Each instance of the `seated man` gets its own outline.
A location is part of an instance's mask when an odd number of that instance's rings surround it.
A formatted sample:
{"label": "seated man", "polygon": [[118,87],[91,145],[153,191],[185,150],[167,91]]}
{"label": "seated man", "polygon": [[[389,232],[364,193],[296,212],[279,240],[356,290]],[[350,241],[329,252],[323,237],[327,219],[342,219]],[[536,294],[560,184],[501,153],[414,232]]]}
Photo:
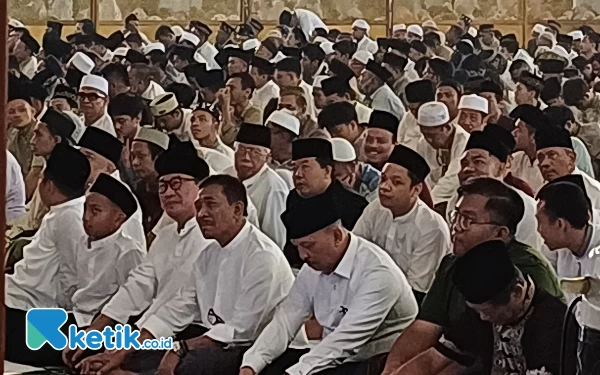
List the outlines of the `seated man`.
{"label": "seated man", "polygon": [[[505,245],[500,241],[487,241],[475,247],[457,261],[453,281],[469,307],[461,316],[456,327],[445,330],[443,339],[433,348],[420,355],[397,371],[397,375],[425,375],[463,373],[468,369],[468,373],[487,374],[527,373],[544,369],[541,373],[554,374],[561,373],[560,367],[563,320],[567,309],[565,304],[558,298],[537,287],[534,281],[515,267],[509,256]],[[574,373],[575,344],[577,333],[576,329],[570,329],[570,334],[566,337],[567,351],[565,360],[567,373]],[[569,322],[574,325],[575,320],[571,314]]]}
{"label": "seated man", "polygon": [[389,254],[405,274],[418,302],[421,301],[431,286],[435,273],[443,257],[450,252],[450,234],[447,224],[441,216],[421,201],[419,197],[429,170],[426,162],[419,154],[405,146],[397,145],[383,169],[381,182],[379,186],[379,198],[369,204],[354,228],[353,233],[377,244]]}
{"label": "seated man", "polygon": [[333,138],[331,141],[333,148],[333,161],[334,159],[333,171],[335,178],[347,188],[357,193],[369,201],[371,201],[377,198],[377,191],[381,177],[381,173],[369,164],[361,162],[357,158],[355,149],[351,143],[343,138]]}
{"label": "seated man", "polygon": [[279,247],[256,227],[246,220],[247,195],[243,184],[233,177],[225,175],[214,175],[201,182],[199,195],[196,201],[197,221],[205,238],[215,240],[203,251],[195,262],[190,284],[184,286],[175,297],[156,312],[141,328],[155,337],[168,337],[183,330],[195,320],[201,321],[204,332],[201,336],[176,342],[173,350],[165,354],[159,368],[159,373],[237,375],[244,353],[272,319],[276,308],[287,296],[294,280],[291,269]]}
{"label": "seated man", "polygon": [[396,143],[396,135],[398,131],[399,121],[393,114],[385,111],[374,110],[371,115],[366,133],[366,137],[364,145],[364,149],[366,161],[376,169],[381,170],[387,161]]}
{"label": "seated man", "polygon": [[209,164],[210,168],[218,173],[222,173],[228,169],[233,167],[234,153],[233,149],[223,143],[218,135],[219,131],[219,112],[205,103],[196,107],[192,112],[190,129],[191,139],[200,156]]}
{"label": "seated man", "polygon": [[[288,233],[306,263],[302,268],[288,296],[282,303],[269,324],[244,356],[240,375],[270,374],[365,374],[376,369],[389,349],[393,341],[415,317],[418,307],[406,278],[390,257],[379,247],[347,231],[342,225],[340,216],[331,195],[326,193],[305,200],[293,206],[282,215]],[[288,349],[288,345],[302,326],[312,315],[323,328],[322,340],[309,351]]]}
{"label": "seated man", "polygon": [[[209,175],[209,169],[205,162],[192,151],[183,148],[172,141],[169,150],[160,155],[154,164],[159,177],[159,195],[162,206],[167,216],[174,221],[160,230],[152,244],[145,260],[133,270],[127,281],[108,302],[102,310],[100,315],[92,322],[90,329],[103,330],[106,326],[118,323],[125,324],[133,317],[145,313],[137,322],[138,326],[142,325],[163,305],[172,299],[174,294],[189,280],[193,264],[202,250],[211,243],[202,236],[195,219],[194,202],[198,193],[198,183]],[[99,363],[105,372],[121,367],[134,372],[144,370],[144,366],[157,367],[150,361],[141,361],[134,355],[128,357],[128,350],[106,352],[88,358],[80,363],[83,352],[79,350],[75,352],[66,350],[64,357],[67,365],[77,364],[79,369]]]}
{"label": "seated man", "polygon": [[131,271],[142,262],[146,254],[146,247],[125,234],[123,225],[137,210],[137,203],[135,198],[126,186],[119,181],[106,174],[100,174],[88,192],[84,208],[83,225],[86,235],[80,239],[80,247],[75,255],[77,283],[71,287],[77,288],[72,296],[73,308],[73,313],[79,327],[88,327],[96,315],[108,301],[126,281]]}
{"label": "seated man", "polygon": [[275,110],[268,118],[264,125],[270,129],[271,139],[270,147],[271,149],[271,159],[270,166],[286,183],[289,188],[293,188],[293,183],[292,172],[293,168],[292,161],[292,143],[300,134],[300,122],[289,110]]}
{"label": "seated man", "polygon": [[386,368],[383,374],[392,374],[402,365],[435,345],[445,329],[455,327],[466,307],[465,301],[458,292],[452,278],[456,270],[455,265],[456,261],[473,247],[490,240],[500,240],[507,244],[509,256],[518,269],[531,277],[539,289],[545,290],[550,294],[558,297],[562,296],[555,274],[548,262],[536,251],[518,242],[514,238],[517,226],[524,214],[524,202],[517,193],[500,181],[488,178],[477,178],[461,186],[462,197],[452,218],[451,226],[453,253],[444,257],[436,273],[434,281],[422,304],[418,319],[413,322],[395,343],[386,364]]}
{"label": "seated man", "polygon": [[[40,196],[43,203],[50,208],[48,213],[43,219],[40,228],[31,241],[23,250],[23,259],[15,265],[14,274],[5,276],[6,290],[5,302],[6,306],[6,360],[34,366],[61,366],[61,353],[46,345],[37,351],[31,351],[26,345],[26,314],[29,309],[38,308],[68,307],[69,301],[66,297],[68,286],[73,284],[75,272],[74,261],[80,247],[79,239],[85,235],[82,220],[84,207],[86,182],[90,173],[90,164],[81,152],[67,145],[57,144],[47,160],[42,180],[39,185]],[[69,324],[64,324],[63,329],[67,331]]]}

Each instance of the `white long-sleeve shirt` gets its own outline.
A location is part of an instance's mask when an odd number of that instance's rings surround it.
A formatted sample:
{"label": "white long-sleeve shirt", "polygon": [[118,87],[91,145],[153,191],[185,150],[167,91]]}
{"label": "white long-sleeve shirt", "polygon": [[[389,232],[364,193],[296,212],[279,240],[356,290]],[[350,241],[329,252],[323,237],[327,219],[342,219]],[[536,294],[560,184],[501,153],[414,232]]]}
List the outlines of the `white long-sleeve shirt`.
{"label": "white long-sleeve shirt", "polygon": [[140,327],[146,329],[156,337],[169,337],[181,331],[194,321],[201,321],[203,326],[209,329],[206,335],[215,340],[227,344],[250,345],[271,320],[279,303],[287,296],[294,279],[290,266],[279,247],[255,226],[247,222],[231,242],[224,247],[215,242],[205,249],[199,256],[194,265],[194,269],[190,283],[182,288],[174,299],[163,306]]}
{"label": "white long-sleeve shirt", "polygon": [[146,311],[137,323],[140,325],[160,307],[172,299],[176,292],[188,281],[192,271],[194,263],[199,255],[212,241],[205,239],[202,234],[194,217],[192,218],[178,232],[176,222],[165,227],[160,231],[152,244],[144,261],[135,268],[125,283],[102,309],[102,314],[122,324],[126,324],[130,316],[134,316]]}
{"label": "white long-sleeve shirt", "polygon": [[405,112],[404,106],[399,97],[395,95],[391,88],[386,84],[384,84],[371,95],[371,108],[374,110],[378,110],[385,111],[391,113],[398,118],[399,122],[403,119]]}
{"label": "white long-sleeve shirt", "polygon": [[306,39],[310,41],[311,36],[315,29],[319,28],[323,28],[328,32],[329,30],[327,26],[324,22],[318,15],[313,12],[309,10],[303,9],[295,9],[294,12],[298,17],[299,25],[305,35]]}
{"label": "white long-sleeve shirt", "polygon": [[398,143],[407,147],[415,151],[418,143],[423,139],[423,137],[418,125],[417,120],[411,112],[407,112],[400,123],[398,131],[398,135],[397,139]]}
{"label": "white long-sleeve shirt", "polygon": [[197,52],[207,61],[206,66],[207,70],[220,69],[222,67],[214,60],[219,51],[217,49],[214,45],[207,41],[202,45],[202,46],[198,48]]}
{"label": "white long-sleeve shirt", "polygon": [[146,249],[139,242],[124,234],[122,228],[113,234],[103,239],[95,241],[89,241],[89,237],[85,236],[80,239],[80,246],[76,255],[77,289],[72,298],[73,302],[73,313],[79,327],[85,327],[90,325],[94,317],[125,282],[133,269],[141,263],[146,255]]}
{"label": "white long-sleeve shirt", "polygon": [[460,170],[460,159],[464,151],[469,135],[463,128],[457,125],[452,125],[455,129],[454,139],[453,139],[449,157],[449,163],[446,167],[440,163],[439,155],[439,151],[434,148],[423,138],[418,141],[416,151],[426,160],[431,170],[425,181],[431,190],[431,194],[434,205],[449,200],[459,186],[458,173]]}
{"label": "white long-sleeve shirt", "polygon": [[26,213],[25,196],[25,185],[20,165],[14,156],[6,149],[6,161],[7,165],[6,170],[6,184],[5,207],[6,222],[10,223]]}
{"label": "white long-sleeve shirt", "polygon": [[117,137],[113,122],[110,116],[105,112],[103,116],[98,119],[97,121],[92,124],[88,125],[91,127],[95,127],[98,128],[107,132],[115,137]]}
{"label": "white long-sleeve shirt", "polygon": [[428,291],[433,281],[437,269],[443,257],[451,251],[450,233],[447,224],[442,217],[419,199],[409,212],[402,216],[394,218],[390,210],[382,206],[378,198],[367,206],[353,229],[353,233],[378,245],[388,253],[404,273],[412,289],[424,293]]}
{"label": "white long-sleeve shirt", "polygon": [[313,315],[323,328],[323,338],[310,352],[300,358],[299,362],[286,370],[289,375],[310,375],[339,365],[345,362],[365,360],[375,355],[388,352],[396,339],[415,318],[418,310],[416,300],[404,275],[387,253],[377,246],[351,233],[347,251],[333,273],[327,275],[313,269],[305,264],[300,271],[288,296],[277,310],[273,319],[260,335],[256,342],[244,355],[242,367],[248,366],[258,373],[268,364],[284,352],[305,321]]}
{"label": "white long-sleeve shirt", "polygon": [[263,111],[269,102],[270,101],[275,98],[279,98],[280,88],[270,79],[263,87],[257,88],[254,92],[251,100],[254,105],[258,107]]}
{"label": "white long-sleeve shirt", "polygon": [[377,43],[373,40],[366,36],[365,35],[357,44],[357,51],[366,51],[372,53],[370,54],[374,54],[378,51],[378,47]]}
{"label": "white long-sleeve shirt", "polygon": [[256,206],[261,230],[270,238],[283,250],[286,240],[286,231],[280,216],[285,210],[287,197],[290,191],[285,181],[273,170],[265,164],[257,174],[243,181],[247,191],[248,195]]}
{"label": "white long-sleeve shirt", "polygon": [[80,246],[79,239],[85,235],[82,221],[85,197],[80,197],[64,203],[50,207],[49,211],[42,220],[41,225],[29,245],[25,246],[23,250],[23,259],[17,263],[13,274],[5,276],[6,287],[5,294],[6,303],[8,307],[25,311],[34,308],[68,307],[64,297],[68,292],[75,279],[75,256]]}

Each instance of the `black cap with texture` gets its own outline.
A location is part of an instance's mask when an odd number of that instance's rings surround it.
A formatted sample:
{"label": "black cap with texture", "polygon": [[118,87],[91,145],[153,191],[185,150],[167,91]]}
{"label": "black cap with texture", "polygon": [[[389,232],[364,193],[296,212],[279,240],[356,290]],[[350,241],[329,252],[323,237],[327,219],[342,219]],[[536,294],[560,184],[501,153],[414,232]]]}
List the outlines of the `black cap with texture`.
{"label": "black cap with texture", "polygon": [[431,80],[427,80],[422,80],[410,82],[405,89],[406,98],[409,103],[425,103],[435,101],[435,88],[433,83]]}
{"label": "black cap with texture", "polygon": [[570,135],[566,129],[548,125],[547,125],[542,129],[538,129],[535,134],[535,139],[536,147],[538,151],[546,148],[555,147],[560,147],[567,148],[573,150],[573,147]]}
{"label": "black cap with texture", "polygon": [[321,83],[323,94],[326,96],[337,94],[344,94],[350,92],[351,89],[350,84],[348,79],[338,76],[333,76],[322,81]]}
{"label": "black cap with texture", "polygon": [[386,63],[390,65],[390,66],[403,71],[408,63],[408,59],[394,53],[387,52],[386,54],[385,52],[383,59],[383,63]]}
{"label": "black cap with texture", "polygon": [[509,154],[509,149],[498,139],[496,139],[487,134],[483,131],[473,131],[470,135],[467,143],[465,149],[465,151],[474,149],[478,149],[486,151],[490,154],[494,156],[502,162],[506,162],[508,158]]}
{"label": "black cap with texture", "polygon": [[136,211],[138,207],[136,199],[128,188],[121,182],[107,174],[100,173],[89,191],[91,193],[97,193],[106,197],[118,207],[120,208],[127,218],[131,217]]}
{"label": "black cap with texture", "polygon": [[478,245],[470,250],[464,255],[458,258],[456,262],[456,267],[453,277],[454,283],[467,302],[475,304],[481,304],[494,299],[502,291],[507,287],[516,276],[516,270],[508,254],[506,246],[502,241],[489,241]]}
{"label": "black cap with texture", "polygon": [[286,229],[288,236],[292,239],[299,239],[324,229],[341,219],[341,216],[335,203],[331,192],[326,192],[310,198],[304,199],[288,208],[281,216],[282,221]]}
{"label": "black cap with texture", "polygon": [[46,163],[44,174],[46,178],[60,186],[67,188],[73,192],[79,193],[83,195],[85,191],[87,181],[91,172],[91,168],[88,159],[78,150],[65,144],[57,144],[51,153]]}
{"label": "black cap with texture", "polygon": [[331,142],[328,139],[314,138],[295,139],[292,143],[292,160],[294,161],[306,158],[322,158],[330,160],[333,160],[333,150]]}
{"label": "black cap with texture", "polygon": [[368,128],[376,128],[386,130],[393,134],[395,136],[397,133],[399,125],[399,121],[397,117],[391,113],[384,111],[378,110],[374,110],[371,114],[369,121]]}
{"label": "black cap with texture", "polygon": [[494,139],[498,140],[508,149],[509,153],[513,153],[515,149],[516,145],[516,141],[514,137],[511,132],[506,127],[496,124],[492,123],[488,123],[485,127],[483,131],[486,135]]}
{"label": "black cap with texture", "polygon": [[510,117],[523,122],[535,129],[543,129],[547,124],[547,119],[541,110],[534,106],[526,104],[517,106],[510,114]]}
{"label": "black cap with texture", "polygon": [[334,57],[328,65],[330,72],[334,74],[334,75],[343,79],[350,80],[354,75],[353,71],[344,63],[340,60]]}
{"label": "black cap with texture", "polygon": [[243,123],[236,137],[236,141],[239,143],[251,145],[264,147],[270,149],[271,147],[271,133],[270,128],[262,125]]}
{"label": "black cap with texture", "polygon": [[105,131],[95,127],[87,127],[80,139],[77,146],[88,149],[102,156],[112,162],[115,166],[119,163],[123,146],[121,142],[116,137]]}
{"label": "black cap with texture", "polygon": [[392,74],[380,64],[375,62],[374,60],[369,60],[366,66],[366,70],[367,70],[372,73],[385,83],[386,82],[392,78]]}
{"label": "black cap with texture", "polygon": [[172,135],[169,142],[169,149],[160,155],[155,162],[155,168],[159,177],[172,174],[181,174],[190,176],[200,181],[209,176],[209,166],[203,159],[199,157],[195,148],[191,142],[182,142]]}
{"label": "black cap with texture", "polygon": [[387,162],[390,163],[396,164],[406,169],[417,177],[420,182],[424,181],[430,172],[430,169],[425,159],[419,154],[413,150],[403,145],[396,145],[393,150]]}
{"label": "black cap with texture", "polygon": [[348,102],[343,101],[337,102],[325,106],[318,116],[318,125],[322,128],[331,128],[340,125],[348,124],[353,121],[358,122],[356,110],[352,104]]}
{"label": "black cap with texture", "polygon": [[40,47],[40,45],[35,38],[34,38],[27,32],[21,36],[20,41],[26,45],[29,50],[35,54],[39,53]]}

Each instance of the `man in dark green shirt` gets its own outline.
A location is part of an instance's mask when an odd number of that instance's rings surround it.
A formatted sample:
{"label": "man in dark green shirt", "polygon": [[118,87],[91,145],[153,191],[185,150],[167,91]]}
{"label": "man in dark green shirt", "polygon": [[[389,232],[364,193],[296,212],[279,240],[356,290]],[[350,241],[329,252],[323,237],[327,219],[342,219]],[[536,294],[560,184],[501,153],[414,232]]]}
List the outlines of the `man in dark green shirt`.
{"label": "man in dark green shirt", "polygon": [[514,240],[517,226],[524,214],[524,203],[516,192],[500,181],[488,178],[479,178],[462,185],[460,192],[461,197],[452,216],[451,227],[454,254],[445,256],[442,261],[433,284],[424,300],[418,317],[404,332],[395,343],[389,355],[383,375],[391,375],[403,364],[436,344],[445,328],[451,328],[459,319],[466,308],[466,303],[453,282],[456,259],[474,247],[486,241],[499,240],[507,244],[509,257],[514,264],[522,273],[530,276],[540,290],[544,290],[551,295],[563,298],[554,270],[549,263],[536,251]]}

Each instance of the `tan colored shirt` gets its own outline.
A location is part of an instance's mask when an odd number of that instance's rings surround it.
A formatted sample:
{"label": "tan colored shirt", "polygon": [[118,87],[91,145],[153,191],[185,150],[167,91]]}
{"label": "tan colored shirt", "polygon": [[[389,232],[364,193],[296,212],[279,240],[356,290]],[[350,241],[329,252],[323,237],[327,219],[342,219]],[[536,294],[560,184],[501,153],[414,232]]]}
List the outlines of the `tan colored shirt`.
{"label": "tan colored shirt", "polygon": [[226,145],[231,147],[234,143],[242,123],[248,123],[252,124],[263,125],[262,116],[262,110],[257,106],[249,102],[245,109],[239,116],[233,113],[233,123],[230,124],[223,122],[221,126],[220,138]]}
{"label": "tan colored shirt", "polygon": [[33,153],[30,142],[31,141],[36,120],[22,128],[14,128],[9,129],[8,136],[7,148],[16,158],[22,170],[23,176],[26,176],[30,170],[33,158]]}

